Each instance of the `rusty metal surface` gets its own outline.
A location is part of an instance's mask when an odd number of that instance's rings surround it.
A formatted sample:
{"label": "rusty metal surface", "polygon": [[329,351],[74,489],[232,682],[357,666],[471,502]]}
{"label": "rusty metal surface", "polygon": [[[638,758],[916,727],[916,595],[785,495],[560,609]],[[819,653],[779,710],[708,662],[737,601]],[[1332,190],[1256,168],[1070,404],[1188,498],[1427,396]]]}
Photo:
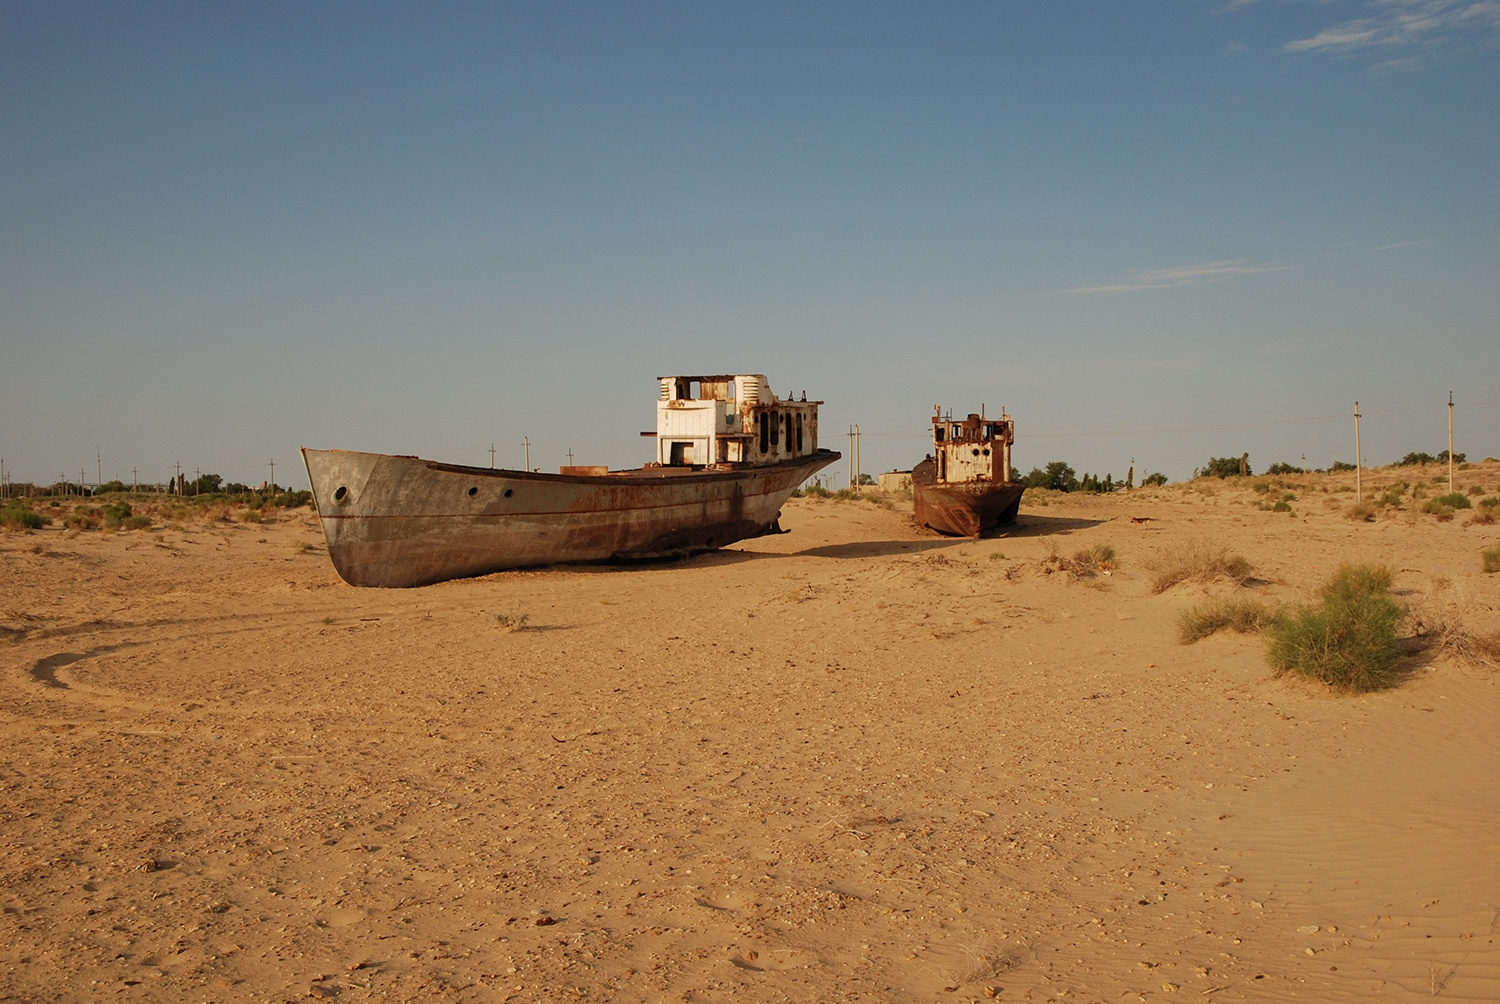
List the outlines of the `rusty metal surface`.
{"label": "rusty metal surface", "polygon": [[593,476],[555,475],[450,465],[415,458],[345,451],[302,450],[332,561],[343,580],[358,586],[408,587],[502,570],[551,564],[665,557],[715,549],[734,542],[776,531],[780,508],[792,491],[815,472],[840,458],[837,452],[820,449],[800,458],[761,467],[719,471],[658,467]]}

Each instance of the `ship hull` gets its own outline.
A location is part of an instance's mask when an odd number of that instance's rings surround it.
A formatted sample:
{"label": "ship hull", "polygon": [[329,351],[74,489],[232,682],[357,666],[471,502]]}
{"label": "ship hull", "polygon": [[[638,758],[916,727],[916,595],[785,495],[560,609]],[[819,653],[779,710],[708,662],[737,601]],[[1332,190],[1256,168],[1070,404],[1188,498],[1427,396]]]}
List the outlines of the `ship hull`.
{"label": "ship hull", "polygon": [[915,516],[918,522],[940,533],[954,536],[981,537],[1013,524],[1017,518],[1020,500],[1025,488],[1023,484],[1012,482],[975,482],[945,483],[934,481],[928,461],[913,468],[912,486]]}
{"label": "ship hull", "polygon": [[780,508],[794,489],[841,455],[828,449],[777,464],[730,470],[703,470],[657,467],[595,475],[546,474],[451,465],[417,458],[347,451],[303,449],[303,455],[332,562],[342,579],[354,586],[410,587],[511,569],[557,564],[672,557],[713,550],[734,542],[776,532]]}

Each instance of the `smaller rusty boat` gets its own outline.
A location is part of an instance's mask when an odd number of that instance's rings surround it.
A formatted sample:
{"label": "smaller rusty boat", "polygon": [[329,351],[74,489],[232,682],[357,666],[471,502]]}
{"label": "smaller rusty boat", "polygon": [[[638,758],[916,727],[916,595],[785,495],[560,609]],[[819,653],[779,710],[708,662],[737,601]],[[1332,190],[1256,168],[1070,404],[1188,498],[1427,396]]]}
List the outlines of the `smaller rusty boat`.
{"label": "smaller rusty boat", "polygon": [[1024,485],[1010,480],[1013,421],[1003,410],[1000,419],[988,419],[982,412],[958,421],[938,410],[932,420],[932,453],[913,468],[911,476],[916,521],[946,535],[979,537],[1015,522]]}
{"label": "smaller rusty boat", "polygon": [[409,587],[510,569],[553,564],[673,557],[713,550],[738,541],[779,532],[780,508],[799,485],[841,455],[817,446],[818,401],[778,399],[761,375],[660,377],[656,432],[656,460],[636,470],[611,471],[604,467],[570,465],[556,474],[464,466],[411,457],[337,450],[301,450],[332,562],[342,579],[355,586]]}

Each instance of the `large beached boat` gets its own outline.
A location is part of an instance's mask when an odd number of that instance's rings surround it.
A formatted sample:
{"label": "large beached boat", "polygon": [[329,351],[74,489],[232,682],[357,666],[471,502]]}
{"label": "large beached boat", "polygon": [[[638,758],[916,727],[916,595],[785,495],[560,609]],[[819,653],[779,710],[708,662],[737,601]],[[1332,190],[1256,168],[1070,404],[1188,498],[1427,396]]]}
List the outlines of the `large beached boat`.
{"label": "large beached boat", "polygon": [[940,407],[932,420],[932,453],[913,468],[911,476],[916,520],[941,533],[958,536],[979,537],[1015,522],[1024,485],[1010,480],[1013,421],[1003,411],[999,420],[972,413],[961,421],[942,414]]}
{"label": "large beached boat", "polygon": [[593,466],[562,467],[557,474],[464,466],[411,457],[336,450],[302,450],[331,559],[342,579],[355,586],[409,587],[503,570],[551,564],[672,557],[716,549],[737,541],[778,532],[780,509],[794,489],[841,455],[817,446],[819,401],[778,399],[760,375],[662,376],[655,433],[656,459],[640,469],[615,471]]}

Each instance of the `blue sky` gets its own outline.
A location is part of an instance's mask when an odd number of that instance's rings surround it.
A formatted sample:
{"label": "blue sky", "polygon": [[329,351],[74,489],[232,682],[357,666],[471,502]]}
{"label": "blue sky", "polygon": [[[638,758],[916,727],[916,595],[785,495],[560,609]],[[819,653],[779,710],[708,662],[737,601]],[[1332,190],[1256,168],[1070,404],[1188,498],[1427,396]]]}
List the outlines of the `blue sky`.
{"label": "blue sky", "polygon": [[659,374],[765,372],[775,392],[823,399],[823,444],[842,451],[858,423],[864,472],[908,467],[923,454],[932,406],[1013,414],[1021,469],[1063,459],[1082,472],[1186,477],[1212,456],[1250,454],[1252,464],[1353,461],[1355,401],[1368,463],[1446,448],[1448,392],[1455,394],[1456,448],[1475,459],[1500,453],[1500,0],[1293,0],[975,3],[43,3],[0,0],[0,452],[13,480],[170,478],[174,463],[237,480],[306,484],[299,445],[407,453],[478,465],[520,466],[527,438],[533,466],[646,461]]}

